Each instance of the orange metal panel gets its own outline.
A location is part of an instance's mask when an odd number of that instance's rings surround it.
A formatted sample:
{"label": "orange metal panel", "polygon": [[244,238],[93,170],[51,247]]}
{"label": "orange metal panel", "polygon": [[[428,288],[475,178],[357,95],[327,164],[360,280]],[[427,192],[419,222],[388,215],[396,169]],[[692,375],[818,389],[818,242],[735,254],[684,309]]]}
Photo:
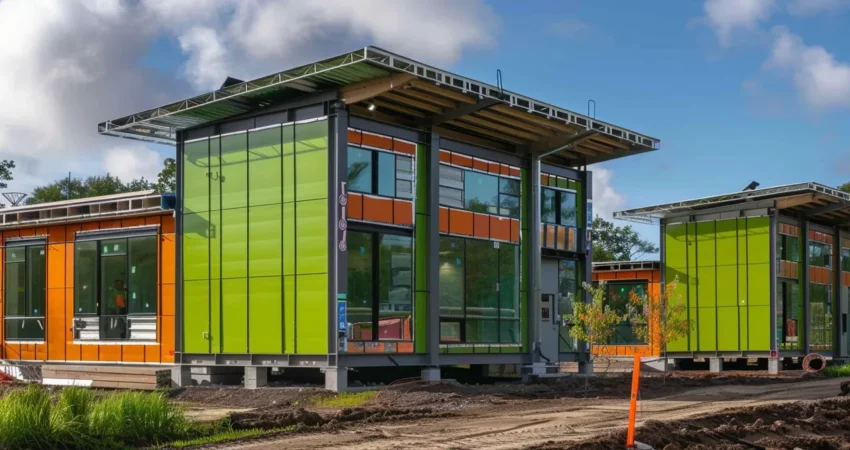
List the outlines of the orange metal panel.
{"label": "orange metal panel", "polygon": [[546,232],[545,236],[546,238],[546,242],[545,247],[550,248],[555,248],[555,231],[556,227],[552,225],[546,225]]}
{"label": "orange metal panel", "polygon": [[490,216],[490,235],[491,239],[507,241],[511,241],[510,230],[510,219],[500,217],[496,216]]}
{"label": "orange metal panel", "polygon": [[370,196],[364,196],[364,211],[363,215],[365,220],[376,222],[393,224],[393,218],[392,199]]}
{"label": "orange metal panel", "polygon": [[850,286],[850,273],[846,272],[845,272],[843,273],[842,274],[842,278],[843,282],[842,284],[846,286]]}
{"label": "orange metal panel", "polygon": [[511,166],[510,169],[510,176],[519,178],[521,173],[519,168]]}
{"label": "orange metal panel", "polygon": [[48,356],[48,344],[35,344],[35,359],[41,361],[46,361]]}
{"label": "orange metal panel", "polygon": [[21,360],[21,344],[14,342],[8,342],[4,344],[5,350],[5,359],[14,360]]}
{"label": "orange metal panel", "polygon": [[168,316],[175,316],[175,284],[161,284],[161,314]]}
{"label": "orange metal panel", "polygon": [[19,236],[22,237],[28,237],[35,236],[37,231],[33,228],[29,228],[27,229],[21,229],[19,232]]}
{"label": "orange metal panel", "polygon": [[128,227],[145,226],[145,217],[132,217],[130,218],[125,218],[121,219],[121,227]]}
{"label": "orange metal panel", "polygon": [[81,357],[81,353],[80,346],[72,344],[74,339],[72,327],[73,325],[74,307],[73,303],[74,299],[73,288],[66,287],[65,292],[65,318],[64,325],[66,349],[65,354],[65,359],[71,361],[79,361]]}
{"label": "orange metal panel", "polygon": [[405,200],[393,199],[393,217],[395,225],[403,225],[407,226],[413,224],[413,206],[412,202]]}
{"label": "orange metal panel", "polygon": [[121,354],[123,362],[145,362],[145,345],[123,345],[122,348],[122,354]]}
{"label": "orange metal panel", "polygon": [[99,222],[100,229],[106,229],[121,228],[121,220],[117,219],[113,219],[115,220],[104,220]]}
{"label": "orange metal panel", "polygon": [[122,349],[123,345],[100,345],[99,354],[99,361],[105,361],[116,362],[122,360]]}
{"label": "orange metal panel", "polygon": [[449,225],[450,233],[462,235],[473,235],[473,212],[455,209],[449,209]]}
{"label": "orange metal panel", "polygon": [[362,145],[390,150],[392,150],[392,139],[388,137],[367,132],[363,131],[362,134]]}
{"label": "orange metal panel", "polygon": [[504,164],[500,164],[500,174],[505,176],[510,175],[510,168],[509,166]]}
{"label": "orange metal panel", "polygon": [[64,286],[67,288],[74,288],[74,243],[66,243],[65,246],[65,281]]}
{"label": "orange metal panel", "polygon": [[36,357],[35,344],[31,343],[22,343],[20,351],[21,355],[21,359],[29,361],[35,360]]}
{"label": "orange metal panel", "polygon": [[146,216],[145,219],[145,225],[159,225],[161,224],[161,220],[159,219],[163,216],[156,215],[154,216]]}
{"label": "orange metal panel", "polygon": [[440,150],[440,155],[439,153],[440,161],[440,162],[449,163],[451,163],[452,159],[451,154],[449,151],[444,150]]}
{"label": "orange metal panel", "polygon": [[350,144],[361,145],[362,141],[362,135],[361,131],[357,130],[349,129],[348,132],[348,141]]}
{"label": "orange metal panel", "polygon": [[82,231],[88,231],[97,230],[101,227],[99,221],[93,221],[91,222],[84,222],[82,225]]}
{"label": "orange metal panel", "polygon": [[93,344],[88,344],[84,345],[80,345],[81,353],[81,361],[99,361],[99,345]]}
{"label": "orange metal panel", "polygon": [[568,228],[568,234],[567,241],[568,249],[571,250],[577,250],[576,231],[574,228]]}
{"label": "orange metal panel", "polygon": [[444,207],[439,207],[439,231],[442,233],[449,233],[449,212],[448,208]]}
{"label": "orange metal panel", "polygon": [[175,265],[176,263],[175,246],[176,248],[175,238],[175,234],[161,235],[161,283],[175,283],[176,271]]}
{"label": "orange metal panel", "polygon": [[513,242],[519,242],[520,240],[520,231],[519,227],[520,225],[519,220],[515,219],[510,219],[511,233],[511,239],[509,239]]}
{"label": "orange metal panel", "polygon": [[556,248],[560,250],[566,250],[567,246],[567,228],[558,226],[560,227],[556,227]]}
{"label": "orange metal panel", "polygon": [[144,355],[146,363],[159,363],[161,359],[161,345],[145,345],[144,348],[145,355]]}
{"label": "orange metal panel", "polygon": [[174,361],[174,342],[175,324],[174,317],[166,316],[161,316],[161,325],[160,329],[162,330],[161,339],[161,361],[164,363],[168,362],[169,363]]}
{"label": "orange metal panel", "polygon": [[488,171],[488,161],[476,158],[473,158],[473,168],[477,170],[486,171],[484,172]]}
{"label": "orange metal panel", "polygon": [[48,228],[48,243],[50,244],[61,243],[65,241],[65,230],[63,226],[52,226]]}
{"label": "orange metal panel", "polygon": [[468,156],[456,153],[451,153],[452,160],[452,164],[465,167],[472,167],[473,165],[472,158]]}
{"label": "orange metal panel", "polygon": [[602,281],[603,280],[617,280],[616,273],[612,272],[595,272],[592,274],[594,280]]}
{"label": "orange metal panel", "polygon": [[545,174],[541,174],[541,185],[546,186],[548,186],[549,182],[549,175],[544,173]]}
{"label": "orange metal panel", "polygon": [[413,353],[414,351],[414,346],[413,342],[398,342],[397,345],[397,352],[400,353]]}
{"label": "orange metal panel", "polygon": [[66,275],[65,266],[66,261],[65,252],[65,244],[50,244],[47,248],[47,288],[64,288]]}
{"label": "orange metal panel", "polygon": [[70,224],[65,226],[65,242],[73,242],[75,238],[75,233],[81,230],[82,226],[79,224]]}
{"label": "orange metal panel", "polygon": [[498,163],[492,162],[488,162],[488,172],[495,174],[500,174],[500,164]]}
{"label": "orange metal panel", "polygon": [[357,193],[350,193],[347,197],[348,201],[347,206],[347,217],[352,219],[356,219],[363,220],[363,198],[361,194]]}
{"label": "orange metal panel", "polygon": [[393,149],[398,152],[405,153],[411,155],[415,155],[416,150],[416,146],[414,143],[397,139],[393,139]]}
{"label": "orange metal panel", "polygon": [[473,230],[474,236],[483,238],[488,239],[490,238],[489,221],[489,216],[486,214],[477,213],[473,213]]}
{"label": "orange metal panel", "polygon": [[168,215],[161,216],[161,233],[166,234],[172,234],[176,232],[176,226],[174,217]]}
{"label": "orange metal panel", "polygon": [[52,360],[64,360],[65,356],[66,328],[67,324],[65,318],[66,308],[65,288],[54,288],[47,291],[46,318],[46,339],[48,348],[47,357]]}

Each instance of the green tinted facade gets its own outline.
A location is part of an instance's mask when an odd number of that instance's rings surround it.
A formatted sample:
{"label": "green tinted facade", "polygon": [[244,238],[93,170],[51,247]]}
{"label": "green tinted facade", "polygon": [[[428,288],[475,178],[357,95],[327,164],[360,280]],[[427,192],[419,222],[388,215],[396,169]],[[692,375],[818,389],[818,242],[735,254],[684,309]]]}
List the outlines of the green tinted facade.
{"label": "green tinted facade", "polygon": [[188,141],[183,145],[182,162],[183,209],[182,213],[183,351],[187,353],[325,354],[328,348],[328,149],[328,120],[319,119]]}

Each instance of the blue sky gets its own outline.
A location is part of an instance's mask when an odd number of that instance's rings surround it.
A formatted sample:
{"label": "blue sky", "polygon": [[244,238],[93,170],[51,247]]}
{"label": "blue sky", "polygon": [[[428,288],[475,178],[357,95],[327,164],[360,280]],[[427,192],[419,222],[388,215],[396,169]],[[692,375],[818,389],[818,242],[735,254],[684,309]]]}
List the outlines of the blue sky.
{"label": "blue sky", "polygon": [[[0,155],[9,152],[22,163],[20,189],[25,190],[71,169],[80,174],[109,171],[123,175],[139,172],[154,175],[162,158],[174,149],[95,136],[95,123],[187,97],[214,87],[226,76],[255,77],[370,44],[374,44],[483,81],[495,82],[496,69],[502,70],[505,88],[583,113],[590,98],[596,101],[598,118],[662,139],[661,151],[606,163],[599,167],[595,207],[603,212],[740,190],[754,179],[766,186],[809,180],[837,186],[850,178],[850,0],[722,0],[633,2],[607,1],[527,1],[497,0],[371,1],[364,12],[363,3],[335,0],[320,2],[283,1],[179,0],[79,1],[83,8],[53,4],[49,15],[37,2],[6,0],[0,3],[0,23],[28,24],[28,52],[0,51],[0,65],[20,68],[0,75],[0,84],[17,86],[10,101],[0,106]],[[56,127],[51,134],[25,113],[34,100],[59,88],[32,75],[52,71],[74,74],[51,99]],[[93,156],[101,164],[52,164],[49,155],[57,149]],[[25,147],[8,137],[38,132]],[[657,242],[657,229],[643,226],[638,229]],[[76,94],[90,103],[85,109],[71,103]],[[59,146],[43,135],[61,136]],[[32,141],[44,147],[29,148]]]}

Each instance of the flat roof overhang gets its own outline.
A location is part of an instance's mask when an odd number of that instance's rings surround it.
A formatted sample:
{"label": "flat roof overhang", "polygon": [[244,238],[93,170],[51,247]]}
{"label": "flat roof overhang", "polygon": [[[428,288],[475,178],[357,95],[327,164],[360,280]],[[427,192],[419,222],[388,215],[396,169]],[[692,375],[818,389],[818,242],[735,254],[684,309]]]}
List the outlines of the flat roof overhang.
{"label": "flat roof overhang", "polygon": [[[259,112],[276,104],[314,93],[333,91],[349,106],[351,114],[417,129],[431,129],[450,139],[512,151],[523,150],[538,155],[558,148],[557,155],[550,155],[549,160],[575,166],[586,165],[660,149],[660,140],[505,90],[500,87],[466,78],[372,46],[253,80],[227,86],[215,91],[98,124],[100,134],[174,145],[177,131],[196,127],[249,113]],[[584,132],[580,139],[574,138]]]}
{"label": "flat roof overhang", "polygon": [[687,215],[708,214],[724,209],[755,207],[766,203],[782,213],[828,225],[846,227],[850,226],[850,194],[818,183],[808,182],[744,191],[721,195],[633,209],[614,213],[614,218],[643,223],[653,223],[657,220]]}

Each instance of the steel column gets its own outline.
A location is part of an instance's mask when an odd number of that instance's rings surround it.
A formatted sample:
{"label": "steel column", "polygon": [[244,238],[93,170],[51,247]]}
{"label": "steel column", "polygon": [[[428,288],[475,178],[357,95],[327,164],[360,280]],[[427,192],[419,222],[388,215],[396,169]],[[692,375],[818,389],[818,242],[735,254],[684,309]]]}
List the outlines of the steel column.
{"label": "steel column", "polygon": [[841,256],[844,233],[839,227],[835,227],[835,233],[834,246],[833,250],[835,255],[834,259],[833,284],[834,298],[837,306],[835,309],[838,313],[834,322],[835,328],[835,338],[837,342],[835,346],[836,351],[835,354],[841,357],[847,356],[847,335],[845,329],[848,311],[847,299],[845,297],[842,287],[842,260]]}
{"label": "steel column", "polygon": [[811,327],[809,309],[810,309],[809,282],[809,222],[805,217],[801,220],[802,246],[802,252],[801,252],[803,271],[802,286],[800,286],[803,302],[803,322],[805,329],[803,336],[803,342],[801,348],[806,355],[809,351],[810,339],[810,331]]}
{"label": "steel column", "polygon": [[777,279],[779,263],[777,252],[778,224],[777,212],[774,211],[769,217],[770,223],[769,227],[770,257],[769,265],[770,265],[770,314],[771,350],[779,352],[778,344],[779,338],[777,334],[777,328],[778,326],[776,318],[777,308]]}
{"label": "steel column", "polygon": [[528,315],[528,330],[527,341],[532,363],[540,363],[540,314],[540,274],[541,256],[540,233],[541,224],[540,211],[540,190],[541,164],[539,158],[531,156],[530,184],[530,203],[527,208],[529,216],[528,241],[529,248],[528,257],[528,269],[529,289],[527,301]]}
{"label": "steel column", "polygon": [[345,240],[347,224],[344,212],[346,202],[342,202],[344,193],[341,184],[347,181],[347,153],[348,115],[345,105],[341,102],[333,102],[330,106],[328,152],[329,167],[328,172],[329,183],[328,190],[328,257],[328,275],[329,285],[327,302],[328,308],[328,345],[329,365],[335,366],[338,362],[336,356],[340,351],[344,352],[344,348],[340,350],[340,335],[338,327],[337,303],[347,292],[347,257],[346,248],[343,244]]}
{"label": "steel column", "polygon": [[[176,178],[175,207],[174,211],[175,219],[175,293],[174,302],[175,320],[174,351],[175,355],[179,355],[182,351],[183,305],[183,281],[182,272],[183,244],[182,240],[183,230],[183,207],[182,203],[183,195],[183,145],[184,131],[176,131],[176,138],[175,160],[176,168]],[[175,356],[175,363],[178,357]]]}
{"label": "steel column", "polygon": [[[593,218],[589,216],[592,212],[592,208],[588,206],[592,203],[592,172],[585,170],[582,174],[583,191],[584,193],[582,200],[582,214],[585,221],[585,250],[584,265],[583,269],[584,273],[584,282],[592,285],[592,273],[593,255],[592,250],[591,227]],[[587,351],[587,346],[585,342],[578,343],[579,351],[578,362],[585,362],[590,361],[590,356]],[[583,300],[586,304],[592,301],[590,293],[583,289],[584,296]]]}
{"label": "steel column", "polygon": [[439,174],[440,165],[439,152],[441,147],[439,133],[429,132],[427,153],[428,182],[426,199],[420,199],[427,202],[427,224],[417,224],[417,226],[426,226],[427,246],[427,256],[426,279],[428,292],[427,315],[427,328],[426,332],[428,361],[429,366],[439,366],[440,321],[439,292]]}

